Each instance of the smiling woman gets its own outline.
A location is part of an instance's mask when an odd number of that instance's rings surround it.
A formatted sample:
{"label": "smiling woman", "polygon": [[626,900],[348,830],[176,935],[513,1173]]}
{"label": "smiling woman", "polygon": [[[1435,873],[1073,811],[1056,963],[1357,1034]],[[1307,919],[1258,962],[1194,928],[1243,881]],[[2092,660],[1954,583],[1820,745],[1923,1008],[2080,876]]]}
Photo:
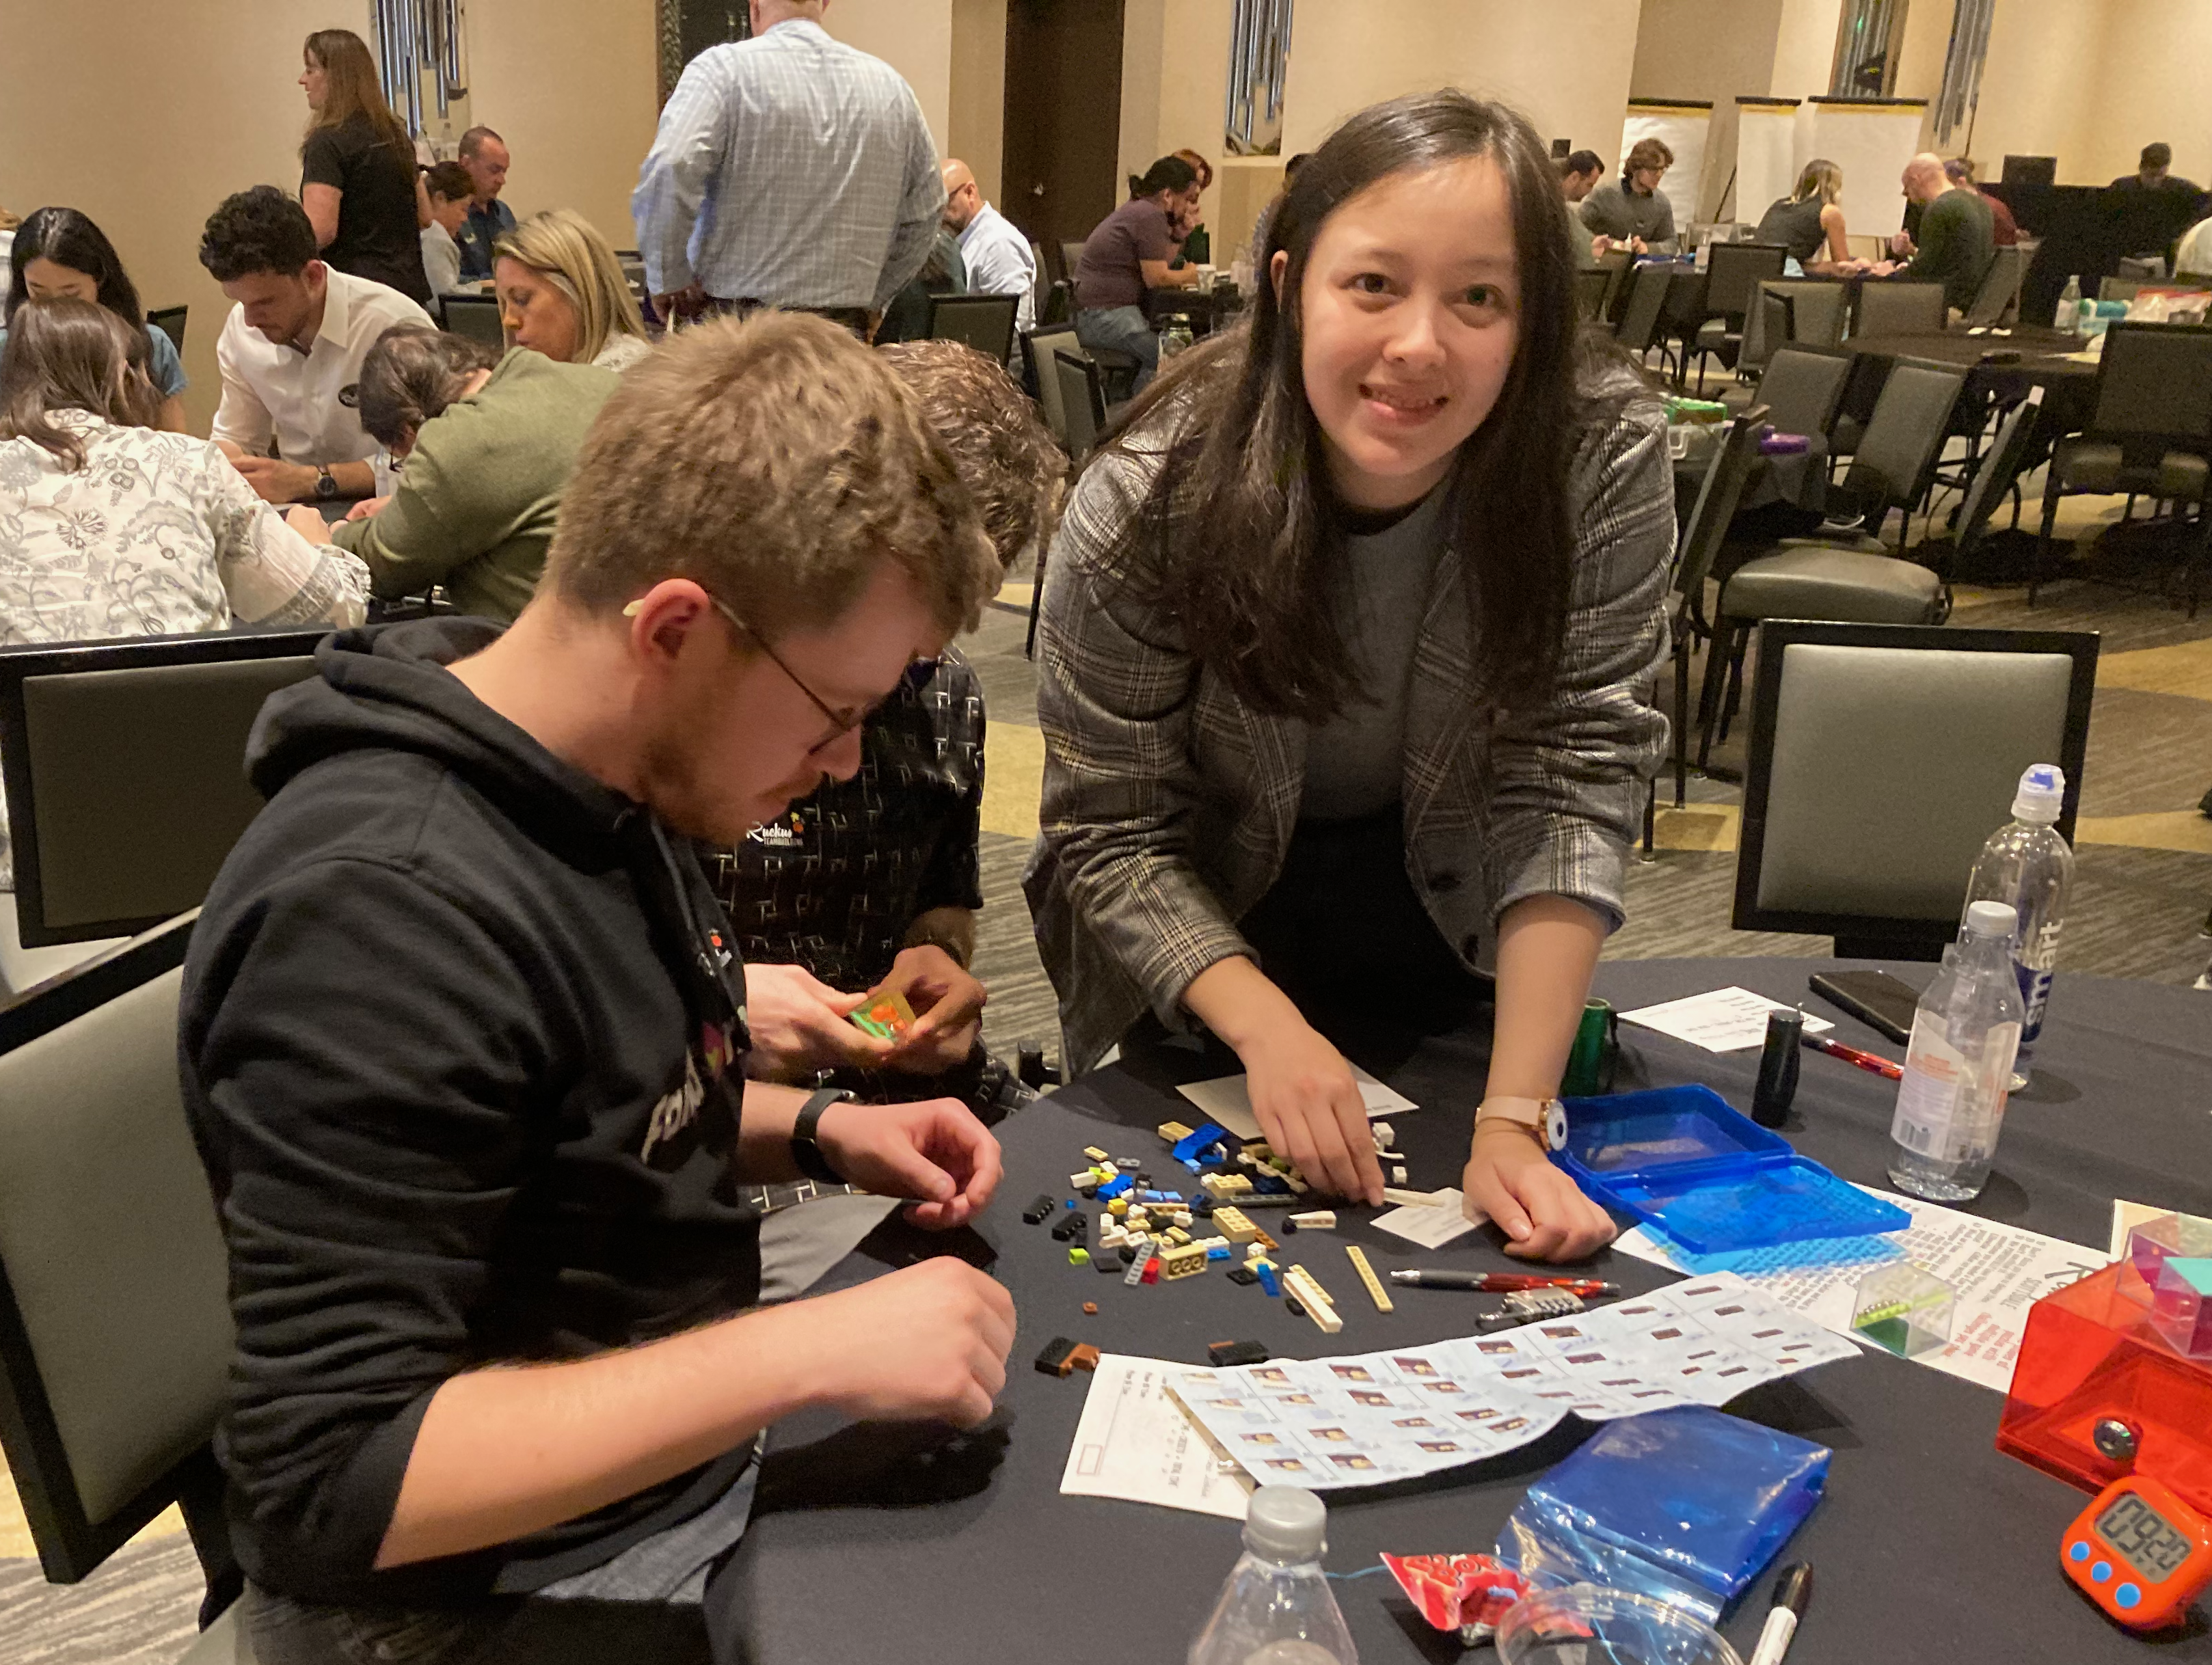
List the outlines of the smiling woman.
{"label": "smiling woman", "polygon": [[1027,882],[1043,959],[1059,990],[1071,1064],[1085,1068],[1149,1010],[1164,1022],[1195,1017],[1240,1053],[1265,1133],[1311,1178],[1337,1193],[1379,1202],[1382,1182],[1351,1068],[1324,1033],[1377,1012],[1444,1030],[1473,1021],[1495,964],[1496,1039],[1463,1188],[1528,1254],[1565,1259],[1607,1240],[1610,1224],[1552,1168],[1528,1130],[1556,1090],[1602,935],[1620,922],[1621,867],[1665,730],[1648,696],[1664,641],[1662,605],[1674,526],[1662,415],[1637,378],[1577,338],[1564,205],[1546,149],[1523,118],[1502,106],[1449,92],[1394,100],[1355,115],[1302,167],[1272,218],[1249,326],[1178,360],[1079,482],[1049,562],[1039,632],[1039,717],[1048,741],[1040,842]]}

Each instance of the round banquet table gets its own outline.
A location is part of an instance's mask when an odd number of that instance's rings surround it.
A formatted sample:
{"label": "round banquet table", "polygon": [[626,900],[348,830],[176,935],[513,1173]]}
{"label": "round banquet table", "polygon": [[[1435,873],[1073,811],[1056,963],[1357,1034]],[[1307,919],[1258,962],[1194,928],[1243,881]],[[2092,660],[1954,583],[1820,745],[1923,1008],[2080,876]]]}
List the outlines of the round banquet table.
{"label": "round banquet table", "polygon": [[[1021,1326],[997,1415],[965,1436],[799,1418],[775,1431],[753,1524],[726,1580],[750,1658],[763,1661],[1174,1661],[1183,1656],[1239,1551],[1235,1522],[1150,1505],[1058,1495],[1088,1378],[1042,1376],[1030,1361],[1055,1334],[1119,1352],[1202,1364],[1211,1340],[1257,1339],[1281,1356],[1322,1358],[1465,1334],[1495,1297],[1399,1288],[1392,1316],[1374,1310],[1341,1248],[1360,1243],[1377,1267],[1510,1267],[1488,1227],[1428,1251],[1370,1227],[1369,1210],[1340,1211],[1345,1230],[1284,1239],[1336,1298],[1345,1328],[1335,1337],[1218,1273],[1139,1289],[1066,1262],[1066,1249],[1018,1212],[1040,1191],[1063,1197],[1086,1144],[1169,1164],[1152,1130],[1164,1119],[1199,1120],[1171,1085],[1235,1072],[1225,1053],[1158,1048],[1060,1090],[1003,1125],[1006,1180],[978,1230],[935,1240],[891,1222],[824,1282],[849,1284],[922,1252],[958,1252],[989,1267],[1015,1297]],[[2059,1573],[2056,1545],[2085,1496],[1992,1449],[2001,1395],[1925,1366],[1874,1352],[1753,1390],[1729,1409],[1833,1449],[1825,1500],[1777,1559],[1814,1562],[1817,1590],[1790,1656],[1792,1665],[1863,1665],[1868,1660],[2081,1662],[2142,1659],[2147,1644],[2105,1619]],[[2212,998],[2184,988],[2060,975],[2032,1087],[2012,1100],[1990,1185],[1969,1212],[2084,1244],[2106,1243],[2112,1198],[2212,1212]],[[1392,1487],[1329,1493],[1329,1571],[1374,1567],[1378,1552],[1486,1552],[1526,1486],[1588,1434],[1572,1418],[1536,1444],[1470,1468]],[[1487,1042],[1473,1026],[1443,1036],[1344,1035],[1348,1053],[1423,1107],[1392,1118],[1418,1189],[1456,1184]],[[1884,1186],[1893,1083],[1808,1050],[1786,1137],[1849,1180]],[[1732,959],[1613,962],[1600,966],[1596,989],[1621,1011],[1735,983],[1836,1020],[1837,1038],[1896,1057],[1896,1045],[1807,994],[1807,976],[1834,961]],[[1458,1643],[1428,1629],[1386,1574],[1334,1584],[1364,1664],[1460,1658]],[[1701,1081],[1747,1107],[1757,1051],[1718,1055],[1624,1024],[1618,1088]],[[1771,1571],[1756,1580],[1723,1628],[1747,1660],[1770,1598]],[[1673,1280],[1670,1273],[1607,1250],[1595,1264],[1634,1293]],[[2158,1656],[2212,1661],[2212,1637],[2199,1617]],[[1929,966],[1887,968],[1919,984]]]}

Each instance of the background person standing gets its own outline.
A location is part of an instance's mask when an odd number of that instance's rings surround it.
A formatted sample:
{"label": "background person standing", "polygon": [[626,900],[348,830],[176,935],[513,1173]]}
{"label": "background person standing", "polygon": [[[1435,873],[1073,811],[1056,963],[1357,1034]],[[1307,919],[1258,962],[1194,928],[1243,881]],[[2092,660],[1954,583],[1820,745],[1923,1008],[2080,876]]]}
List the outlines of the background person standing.
{"label": "background person standing", "polygon": [[412,137],[386,101],[368,47],[359,36],[345,29],[328,29],[307,36],[299,82],[315,116],[303,143],[301,197],[323,258],[334,270],[385,284],[422,305],[431,295],[422,259],[419,232],[431,219],[427,193],[417,177]]}

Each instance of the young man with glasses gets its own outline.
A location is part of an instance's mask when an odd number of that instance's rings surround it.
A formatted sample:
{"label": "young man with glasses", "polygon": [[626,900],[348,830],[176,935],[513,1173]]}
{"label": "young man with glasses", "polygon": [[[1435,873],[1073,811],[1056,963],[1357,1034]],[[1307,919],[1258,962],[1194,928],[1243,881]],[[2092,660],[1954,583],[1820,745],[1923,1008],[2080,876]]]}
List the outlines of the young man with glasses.
{"label": "young man with glasses", "polygon": [[321,647],[319,678],[270,700],[248,764],[269,802],[210,892],[185,970],[179,1030],[185,1101],[222,1207],[238,1333],[230,1403],[218,1437],[254,1653],[266,1665],[371,1656],[410,1661],[737,1656],[725,1565],[748,1519],[760,1433],[801,1407],[971,1425],[988,1416],[1014,1329],[1005,1290],[955,1258],[937,1258],[833,1295],[757,1310],[760,1254],[745,1186],[806,1176],[907,1199],[920,1226],[959,1226],[989,1200],[1000,1171],[995,1140],[952,1100],[878,1106],[745,1080],[746,979],[691,841],[727,843],[860,761],[867,714],[975,617],[999,578],[970,496],[911,398],[876,356],[825,321],[775,315],[688,331],[625,380],[584,445],[538,593],[509,629],[448,617],[339,635]]}

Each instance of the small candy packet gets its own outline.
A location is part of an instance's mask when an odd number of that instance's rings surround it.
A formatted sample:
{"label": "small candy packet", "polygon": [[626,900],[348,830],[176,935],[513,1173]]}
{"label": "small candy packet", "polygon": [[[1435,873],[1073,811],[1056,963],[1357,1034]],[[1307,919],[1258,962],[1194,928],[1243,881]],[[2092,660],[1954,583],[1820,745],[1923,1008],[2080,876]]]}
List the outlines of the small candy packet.
{"label": "small candy packet", "polygon": [[872,995],[848,1015],[848,1020],[866,1033],[880,1039],[896,1042],[902,1041],[915,1021],[915,1015],[904,996],[895,990]]}
{"label": "small candy packet", "polygon": [[1471,1646],[1490,1638],[1503,1615],[1529,1590],[1528,1583],[1516,1569],[1492,1556],[1480,1554],[1429,1554],[1402,1556],[1382,1553],[1381,1559],[1430,1626],[1442,1631],[1459,1631],[1462,1645]]}

